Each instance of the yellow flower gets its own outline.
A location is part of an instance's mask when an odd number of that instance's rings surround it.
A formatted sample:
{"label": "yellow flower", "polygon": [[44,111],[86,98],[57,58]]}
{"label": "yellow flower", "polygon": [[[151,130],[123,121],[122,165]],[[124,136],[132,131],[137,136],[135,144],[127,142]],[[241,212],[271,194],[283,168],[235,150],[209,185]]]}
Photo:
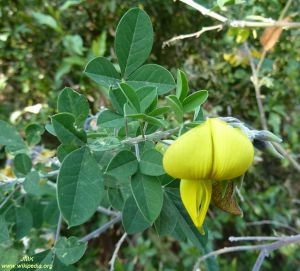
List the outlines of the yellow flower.
{"label": "yellow flower", "polygon": [[227,180],[233,179],[244,174],[252,163],[254,155],[254,149],[252,143],[240,129],[231,127],[225,122],[215,118],[210,118],[200,125],[192,129],[178,138],[167,150],[163,159],[163,165],[166,172],[173,177],[181,179],[180,188],[180,192],[183,203],[193,222],[199,230],[203,232],[202,226],[210,203],[212,192],[212,183],[216,181]]}

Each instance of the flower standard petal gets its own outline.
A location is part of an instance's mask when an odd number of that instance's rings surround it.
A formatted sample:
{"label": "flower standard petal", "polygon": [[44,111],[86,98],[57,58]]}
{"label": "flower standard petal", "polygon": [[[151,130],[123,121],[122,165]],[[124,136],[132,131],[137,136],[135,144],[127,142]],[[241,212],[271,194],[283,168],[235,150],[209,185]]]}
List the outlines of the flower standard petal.
{"label": "flower standard petal", "polygon": [[200,179],[210,179],[210,174],[212,169],[212,165],[213,160],[211,130],[210,125],[207,120],[206,122],[192,129],[181,136],[168,148],[164,156],[163,161],[163,165],[166,172],[170,175],[176,178],[193,180]]}
{"label": "flower standard petal", "polygon": [[252,144],[250,140],[244,135],[240,129],[231,127],[226,123],[220,120],[216,119],[211,119],[212,135],[213,147],[214,151],[213,164],[213,169],[211,178],[214,180],[229,180],[235,178],[244,174],[248,169],[252,163],[254,155],[254,149]]}

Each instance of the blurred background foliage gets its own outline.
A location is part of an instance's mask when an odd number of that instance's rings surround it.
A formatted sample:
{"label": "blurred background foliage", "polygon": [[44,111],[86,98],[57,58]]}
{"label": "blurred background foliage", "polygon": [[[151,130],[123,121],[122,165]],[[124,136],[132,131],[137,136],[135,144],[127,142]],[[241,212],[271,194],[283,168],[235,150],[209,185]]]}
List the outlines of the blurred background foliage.
{"label": "blurred background foliage", "polygon": [[[31,0],[17,1],[1,0],[0,23],[0,118],[11,122],[21,128],[34,121],[46,125],[49,116],[54,110],[58,93],[66,85],[86,94],[95,114],[101,106],[108,106],[107,89],[102,89],[82,74],[83,69],[88,61],[97,56],[106,56],[116,63],[116,58],[113,47],[116,25],[121,16],[131,7],[138,6],[146,10],[151,17],[155,34],[154,47],[149,62],[155,62],[166,67],[176,76],[176,68],[181,68],[187,73],[190,80],[190,87],[195,90],[204,89],[209,90],[209,99],[204,108],[209,115],[231,115],[239,118],[256,128],[260,128],[260,121],[253,86],[250,80],[251,70],[243,44],[247,40],[253,59],[258,62],[262,52],[260,40],[263,30],[250,30],[228,29],[218,32],[210,32],[203,34],[200,38],[179,41],[162,49],[163,42],[176,35],[198,31],[201,27],[216,24],[212,19],[203,16],[183,4],[169,0],[125,0],[89,0],[47,1]],[[240,200],[244,213],[244,217],[232,217],[213,208],[207,221],[209,232],[209,246],[215,249],[231,245],[228,240],[228,236],[268,235],[293,234],[300,231],[299,207],[300,181],[299,174],[285,161],[276,160],[257,153],[255,165],[246,176]],[[299,96],[300,92],[300,29],[283,31],[278,43],[268,54],[261,71],[264,77],[262,89],[262,98],[270,129],[284,139],[284,147],[294,154],[294,158],[299,160],[300,110]],[[152,230],[144,234],[130,237],[130,241],[122,248],[117,270],[190,270],[199,255],[198,251],[187,243],[180,244],[172,239],[158,238]],[[263,1],[259,0],[239,1],[199,1],[203,5],[215,9],[233,19],[242,19],[251,15],[278,18],[287,1],[281,0]],[[97,268],[105,270],[115,244],[122,233],[120,225],[92,242],[83,260],[77,264],[79,270],[91,270]],[[289,246],[271,255],[264,264],[264,270],[299,270],[300,262],[299,246]],[[254,252],[244,253],[219,256],[220,270],[242,270],[253,265],[257,256]],[[300,21],[299,2],[294,0],[287,13],[293,21]],[[54,147],[57,143],[46,133],[43,137],[43,146]],[[35,234],[33,230],[31,238],[34,244]],[[224,3],[234,4],[225,8]]]}

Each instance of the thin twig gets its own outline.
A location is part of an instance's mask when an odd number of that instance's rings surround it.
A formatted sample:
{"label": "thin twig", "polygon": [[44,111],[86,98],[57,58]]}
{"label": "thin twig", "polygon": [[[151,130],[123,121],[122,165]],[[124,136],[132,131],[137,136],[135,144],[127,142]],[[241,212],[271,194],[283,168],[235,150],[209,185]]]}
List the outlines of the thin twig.
{"label": "thin twig", "polygon": [[165,131],[158,131],[151,134],[146,135],[142,136],[141,135],[137,137],[125,139],[120,142],[123,144],[130,144],[134,145],[140,142],[149,141],[158,141],[161,139],[166,138],[171,135],[175,133],[180,128],[176,128]]}
{"label": "thin twig", "polygon": [[117,258],[117,256],[122,244],[125,240],[127,236],[127,233],[124,233],[120,239],[117,243],[111,259],[109,262],[110,267],[110,271],[114,271],[115,262]]}
{"label": "thin twig", "polygon": [[267,249],[262,249],[260,252],[258,257],[256,261],[252,270],[253,271],[259,271],[262,265],[265,258],[265,257],[269,255],[269,253]]}
{"label": "thin twig", "polygon": [[[300,22],[291,22],[281,21],[284,16],[280,16],[279,20],[268,19],[261,22],[262,21],[258,21],[236,20],[230,20],[226,17],[216,12],[212,11],[197,3],[192,0],[178,0],[194,8],[199,11],[199,12],[205,16],[208,16],[222,22],[223,25],[227,24],[231,27],[238,28],[263,28],[274,27],[295,28],[299,28],[300,26]],[[291,3],[287,3],[287,8],[283,8],[285,12]]]}
{"label": "thin twig", "polygon": [[258,72],[255,66],[253,58],[252,58],[250,50],[248,46],[247,42],[245,42],[244,46],[249,59],[250,65],[252,71],[252,75],[251,80],[254,86],[255,92],[256,100],[258,107],[261,123],[262,126],[264,130],[267,130],[267,122],[265,114],[264,109],[261,98],[260,85],[258,76]]}
{"label": "thin twig", "polygon": [[[199,266],[200,263],[211,257],[216,256],[227,253],[242,251],[253,251],[257,250],[261,251],[265,251],[263,255],[259,258],[264,258],[269,254],[275,250],[284,246],[286,246],[292,244],[299,243],[300,241],[300,234],[288,237],[283,237],[277,241],[270,243],[263,244],[257,245],[249,245],[239,246],[227,247],[217,250],[211,252],[199,258],[194,266],[194,271],[198,270]],[[257,265],[261,263],[259,261]],[[255,270],[258,271],[258,269]]]}
{"label": "thin twig", "polygon": [[192,0],[178,0],[194,8],[198,11],[205,16],[208,16],[222,23],[217,26],[203,27],[202,29],[194,33],[189,34],[185,34],[173,37],[173,38],[163,43],[163,49],[166,45],[170,45],[173,41],[174,42],[178,40],[182,40],[187,38],[198,37],[203,33],[207,31],[216,30],[221,31],[225,26],[229,26],[235,28],[259,28],[280,27],[285,29],[292,28],[300,28],[300,22],[290,22],[282,20],[288,8],[291,3],[291,0],[288,1],[285,7],[278,20],[274,20],[269,18],[262,21],[233,20],[230,19],[216,12],[210,10],[200,4],[195,2]]}
{"label": "thin twig", "polygon": [[210,10],[199,4],[191,0],[178,0],[194,8],[204,15],[204,16],[208,16],[213,18],[223,23],[227,22],[228,20],[228,18],[221,15],[215,12]]}
{"label": "thin twig", "polygon": [[87,242],[92,239],[96,238],[111,227],[112,226],[121,221],[122,217],[122,215],[120,214],[114,218],[99,228],[88,234],[80,239],[81,242]]}
{"label": "thin twig", "polygon": [[101,206],[100,205],[97,209],[98,212],[111,216],[117,216],[119,213],[109,209],[105,208]]}
{"label": "thin twig", "polygon": [[[283,237],[277,237],[271,236],[273,237],[267,236],[244,236],[238,237],[232,236],[227,239],[231,242],[244,241],[276,241],[282,239]],[[287,236],[283,236],[285,237]]]}
{"label": "thin twig", "polygon": [[[268,127],[263,104],[261,98],[261,93],[260,91],[261,85],[259,77],[259,72],[266,56],[266,51],[264,51],[262,56],[256,68],[249,48],[246,42],[245,45],[245,49],[248,55],[251,68],[252,72],[252,75],[251,80],[254,86],[256,99],[259,111],[261,125],[263,129],[268,130]],[[298,172],[300,172],[300,164],[279,144],[275,142],[273,144],[278,151],[283,155]]]}
{"label": "thin twig", "polygon": [[204,33],[210,31],[215,30],[219,31],[223,29],[223,25],[221,24],[216,25],[207,27],[202,27],[202,29],[196,32],[188,34],[178,35],[180,36],[175,36],[172,38],[164,42],[163,43],[162,48],[164,48],[174,42],[178,40],[181,40],[194,37],[197,38],[198,38]]}

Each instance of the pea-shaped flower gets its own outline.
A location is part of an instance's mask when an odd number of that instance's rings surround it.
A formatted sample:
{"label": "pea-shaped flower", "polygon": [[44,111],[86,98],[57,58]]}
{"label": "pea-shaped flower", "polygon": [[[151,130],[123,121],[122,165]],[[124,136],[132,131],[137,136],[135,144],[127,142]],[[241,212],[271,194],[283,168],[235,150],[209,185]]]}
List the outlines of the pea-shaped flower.
{"label": "pea-shaped flower", "polygon": [[202,226],[211,200],[212,190],[212,183],[224,180],[231,180],[244,174],[252,163],[254,155],[254,149],[252,143],[242,131],[238,128],[233,128],[223,121],[215,118],[209,118],[202,124],[192,129],[181,136],[168,148],[164,155],[163,161],[163,165],[166,172],[173,177],[181,179],[180,188],[180,193],[183,203],[193,222],[199,230],[203,232]]}

